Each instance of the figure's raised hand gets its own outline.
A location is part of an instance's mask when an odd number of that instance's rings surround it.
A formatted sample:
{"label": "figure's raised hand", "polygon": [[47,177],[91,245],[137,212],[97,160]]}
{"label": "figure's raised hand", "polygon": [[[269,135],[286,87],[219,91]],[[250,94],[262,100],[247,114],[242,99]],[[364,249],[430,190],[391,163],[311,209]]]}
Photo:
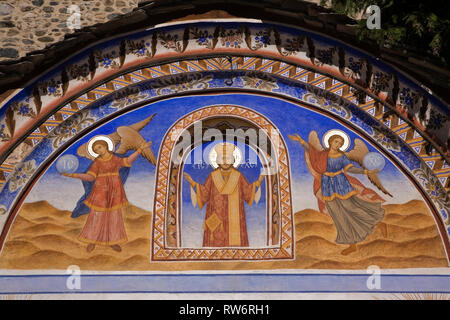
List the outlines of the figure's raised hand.
{"label": "figure's raised hand", "polygon": [[265,176],[261,174],[256,182],[256,185],[259,187],[262,181],[264,180]]}
{"label": "figure's raised hand", "polygon": [[187,181],[192,185],[196,184],[195,183],[191,176],[187,173],[184,173],[184,176]]}
{"label": "figure's raised hand", "polygon": [[305,142],[298,134],[293,134],[295,135],[288,135],[289,138],[294,141],[297,141],[302,144]]}

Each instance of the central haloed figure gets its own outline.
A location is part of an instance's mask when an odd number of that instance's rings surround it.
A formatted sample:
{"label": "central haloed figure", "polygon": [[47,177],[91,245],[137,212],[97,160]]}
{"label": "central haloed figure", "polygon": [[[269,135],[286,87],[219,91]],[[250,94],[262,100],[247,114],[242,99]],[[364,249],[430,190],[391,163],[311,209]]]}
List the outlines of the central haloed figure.
{"label": "central haloed figure", "polygon": [[255,200],[256,190],[260,185],[265,176],[260,175],[257,181],[250,184],[246,179],[234,166],[236,160],[235,155],[236,145],[228,143],[223,143],[216,145],[213,149],[217,155],[216,161],[218,167],[209,174],[204,185],[195,182],[188,173],[184,173],[185,178],[196,192],[196,200],[201,210],[206,203],[206,212],[204,226],[203,247],[245,247],[249,245],[244,206],[244,200],[251,206]]}

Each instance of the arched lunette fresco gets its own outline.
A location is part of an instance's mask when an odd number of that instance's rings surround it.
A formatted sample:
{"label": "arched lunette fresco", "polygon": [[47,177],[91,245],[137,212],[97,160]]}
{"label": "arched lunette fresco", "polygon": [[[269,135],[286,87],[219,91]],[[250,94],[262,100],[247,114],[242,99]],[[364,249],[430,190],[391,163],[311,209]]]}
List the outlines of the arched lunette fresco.
{"label": "arched lunette fresco", "polygon": [[[30,231],[23,235],[22,231],[24,219],[30,219],[39,224],[57,215],[59,221],[65,224],[69,223],[73,229],[73,224],[77,225],[84,220],[72,219],[67,216],[68,212],[55,210],[49,203],[59,208],[73,209],[67,201],[77,199],[78,192],[71,193],[72,188],[68,185],[80,183],[76,181],[72,183],[67,178],[63,178],[55,172],[55,162],[51,163],[52,159],[48,159],[47,165],[51,165],[49,170],[45,167],[41,169],[46,171],[40,180],[40,172],[32,181],[38,184],[31,191],[32,196],[21,196],[25,203],[20,210],[9,234],[7,243],[2,253],[4,259],[1,260],[2,266],[9,268],[13,265],[20,268],[46,269],[51,268],[65,268],[65,264],[78,261],[83,269],[96,270],[151,270],[161,267],[165,270],[173,267],[173,263],[152,262],[149,257],[150,245],[145,245],[138,250],[135,246],[134,238],[130,238],[129,246],[125,245],[121,256],[113,255],[111,263],[101,263],[98,254],[103,252],[109,256],[114,252],[108,248],[100,248],[92,253],[86,253],[82,245],[75,241],[74,248],[67,248],[62,251],[70,256],[63,255],[56,259],[51,258],[43,260],[36,257],[53,256],[55,251],[62,249],[67,241],[61,241],[61,245],[47,241],[47,236],[41,237],[42,232],[35,233]],[[153,139],[164,134],[172,124],[191,110],[196,110],[202,106],[208,106],[216,104],[220,101],[223,103],[228,101],[228,105],[244,105],[254,110],[258,110],[270,118],[282,131],[285,138],[291,133],[298,132],[305,137],[310,129],[318,130],[322,124],[327,128],[340,127],[339,123],[346,127],[345,131],[354,136],[360,137],[373,146],[377,146],[376,140],[356,126],[352,126],[351,121],[347,123],[329,111],[315,107],[312,105],[289,103],[286,98],[276,97],[273,93],[269,95],[262,92],[247,93],[242,89],[234,92],[199,93],[158,100],[153,103],[133,106],[113,115],[114,119],[100,126],[90,126],[82,133],[75,136],[73,140],[68,141],[70,151],[65,149],[65,145],[57,149],[53,155],[59,159],[60,154],[55,153],[63,152],[64,156],[77,154],[77,150],[82,143],[99,134],[109,134],[115,131],[120,125],[129,125],[148,117],[157,112],[156,117],[143,135],[147,139]],[[392,267],[404,268],[409,267],[426,267],[447,266],[444,248],[440,240],[441,236],[437,232],[433,219],[436,213],[429,212],[426,224],[432,229],[433,235],[431,239],[427,239],[423,231],[419,231],[425,238],[418,239],[412,243],[397,242],[396,246],[401,246],[393,251],[386,249],[386,259],[377,260],[376,264],[384,268],[388,268],[390,262]],[[276,258],[271,262],[272,268],[322,268],[329,269],[333,267],[325,261],[318,263],[311,261],[308,255],[320,253],[319,260],[333,258],[326,253],[330,245],[307,245],[308,241],[316,239],[311,234],[310,228],[305,228],[308,224],[308,220],[329,219],[325,214],[306,209],[296,213],[296,249],[295,260],[288,259],[278,262]],[[294,184],[294,195],[297,200],[296,211],[310,207],[315,208],[314,202],[306,206],[304,196],[311,197],[311,182],[302,185]],[[365,268],[365,260],[357,260],[365,257],[364,250],[360,253],[350,256],[346,263],[334,264],[334,269],[339,268],[348,269]],[[38,246],[44,250],[27,258],[27,252],[14,250],[15,246],[29,239],[34,243],[39,242]],[[295,170],[302,166],[299,147],[289,139],[289,153],[294,162],[291,163],[291,169]],[[425,213],[421,208],[426,204],[422,201],[413,201],[402,213],[415,219],[415,214],[417,209]],[[144,174],[138,188],[134,192],[143,189],[147,190],[148,195],[153,193],[153,179]],[[202,268],[204,261],[198,262],[192,260],[188,262],[176,261],[177,266],[187,270]],[[408,229],[390,229],[390,240],[402,241],[406,239],[401,234],[409,234]],[[131,259],[135,262],[129,264],[123,263],[119,265],[113,261],[123,257],[127,260],[130,255],[141,254],[142,259]],[[235,268],[253,269],[261,267],[268,268],[258,264],[264,262],[253,260]],[[381,149],[382,153],[400,169],[404,166],[388,151]],[[151,225],[147,219],[148,223],[140,223],[138,229],[143,236],[148,235]],[[218,265],[205,265],[206,268],[211,268],[215,270],[230,267],[232,262],[222,263],[219,260]],[[366,244],[372,246],[381,240],[379,232],[375,232],[374,236],[377,240],[372,243],[373,237]],[[401,187],[396,193],[401,194],[409,184],[408,179],[402,181]],[[332,241],[333,231],[329,230],[324,233],[318,233]],[[398,215],[388,213],[388,221],[399,219]],[[154,141],[155,151],[162,141],[162,137]],[[323,114],[318,126],[316,117],[312,113]],[[398,251],[401,256],[411,257],[399,263]],[[416,220],[413,225],[422,228],[424,223]],[[434,260],[426,255],[434,255],[438,253],[439,260]],[[76,241],[76,237],[71,232],[65,236]],[[412,199],[420,199],[427,196],[423,193]],[[406,251],[398,250],[407,244],[409,249]],[[67,190],[57,187],[63,183],[67,186]],[[388,211],[398,206],[387,205]],[[409,190],[409,194],[416,194],[417,190]],[[384,174],[383,183],[390,179]],[[410,258],[418,253],[423,255],[416,258]],[[131,227],[130,234],[136,229],[136,225]],[[16,259],[18,254],[24,254],[23,258]],[[284,120],[287,113],[291,121]],[[146,171],[151,168],[147,164],[144,168]],[[316,111],[314,112],[306,112],[306,108]],[[34,191],[39,188],[38,198]],[[148,211],[152,211],[151,207],[144,206]],[[377,251],[370,250],[372,257]],[[84,165],[80,172],[88,169]],[[409,180],[418,187],[411,177]],[[299,115],[309,115],[308,119]],[[81,258],[87,260],[86,262],[77,260]],[[138,172],[134,172],[131,177],[136,176]],[[337,121],[328,121],[327,117]],[[298,170],[294,176],[299,177]],[[53,171],[49,176],[47,171]],[[307,177],[301,177],[302,182]],[[135,216],[127,214],[125,216],[131,217]],[[419,218],[425,216],[419,214]],[[413,236],[417,230],[413,230]],[[162,122],[162,126],[157,125]],[[399,212],[397,208],[394,212]],[[24,260],[29,262],[24,264]],[[342,257],[337,251],[338,256]],[[54,177],[48,180],[50,176]],[[428,249],[424,250],[428,245]]]}
{"label": "arched lunette fresco", "polygon": [[[121,52],[113,50],[114,45],[110,46],[111,57],[107,56],[100,60],[90,81],[71,82],[63,72],[59,75],[61,82],[49,80],[50,85],[22,101],[12,99],[2,108],[6,142],[11,144],[25,137],[34,148],[50,132],[50,138],[59,142],[67,141],[62,128],[67,129],[67,124],[59,126],[65,119],[74,121],[82,127],[88,125],[101,118],[91,119],[82,112],[78,113],[76,109],[95,108],[102,102],[93,103],[96,99],[106,97],[114,105],[113,109],[121,109],[139,101],[144,101],[145,81],[162,76],[158,84],[153,84],[154,92],[153,96],[160,94],[178,94],[188,90],[216,89],[234,87],[276,92],[280,93],[278,81],[295,80],[307,90],[310,95],[290,92],[286,89],[282,94],[287,94],[308,102],[317,104],[326,109],[331,109],[342,116],[350,106],[358,105],[359,110],[363,110],[374,117],[363,117],[364,121],[360,125],[373,136],[378,136],[379,143],[388,145],[387,148],[402,160],[423,186],[438,212],[441,220],[448,218],[448,199],[444,189],[448,184],[448,164],[443,161],[437,152],[428,155],[425,151],[426,141],[421,135],[420,127],[414,127],[400,114],[389,119],[383,119],[384,111],[388,111],[389,102],[389,94],[385,95],[383,100],[383,92],[389,93],[394,98],[397,80],[388,81],[386,91],[379,90],[378,98],[374,99],[374,92],[367,91],[363,102],[360,92],[364,81],[358,81],[358,74],[343,79],[348,82],[354,82],[355,89],[342,82],[314,71],[315,70],[342,78],[339,68],[329,69],[334,64],[328,64],[322,61],[311,60],[311,43],[307,44],[304,53],[286,50],[291,42],[288,37],[283,45],[265,43],[268,39],[277,38],[276,29],[271,29],[257,37],[258,32],[252,33],[251,28],[243,32],[227,32],[234,29],[230,27],[214,32],[211,38],[208,32],[207,39],[216,39],[215,46],[201,45],[195,49],[217,54],[246,53],[243,46],[257,43],[262,36],[261,44],[254,47],[252,53],[269,56],[281,50],[283,58],[290,57],[295,64],[263,58],[245,57],[216,58],[179,61],[134,71],[102,84],[61,108],[59,102],[71,96],[70,89],[76,91],[89,86],[109,75],[113,75],[123,69],[131,68],[133,56],[137,64],[145,63],[143,59],[158,59],[157,52],[161,53],[161,57],[172,53],[172,60],[179,55],[195,54],[195,50],[189,53],[189,44],[203,41],[203,37],[198,37],[192,32],[193,39],[183,43],[184,47],[179,45],[180,37],[152,35],[151,47],[155,50],[150,56],[139,60],[139,53],[145,53],[142,47],[115,58],[114,54]],[[11,212],[12,205],[27,179],[14,179],[9,181],[2,194],[5,215]],[[225,80],[221,86],[214,87],[211,83],[209,75],[194,73],[203,70],[233,70],[251,70]],[[12,135],[9,140],[7,131],[26,132],[26,126],[19,130],[22,124],[35,126],[49,110],[57,111],[28,136]],[[406,88],[403,98],[398,97],[400,102],[414,110],[425,102]],[[4,169],[14,173],[21,169],[33,171],[33,162],[27,158],[15,168],[8,163],[4,163]],[[366,73],[362,72],[373,86],[374,91],[377,83],[376,76],[368,79]],[[438,116],[436,122],[445,135],[446,125],[438,121],[442,118]],[[141,80],[143,86],[136,91],[137,86],[129,86]],[[123,46],[124,42],[131,49],[133,45],[121,40],[115,44]],[[404,147],[397,150],[394,145],[399,141]],[[227,40],[222,44],[221,38],[236,40],[227,44]],[[412,160],[401,154],[408,150],[408,156],[417,159]],[[180,25],[172,28],[175,35],[180,29]],[[428,109],[425,113],[431,117],[434,109]],[[396,133],[389,136],[387,128],[391,128]],[[331,61],[335,58],[335,52],[331,50]],[[377,101],[383,102],[383,107],[377,106]],[[317,51],[317,56],[321,56],[321,51]],[[17,110],[16,114],[7,110]],[[304,38],[304,43],[308,43],[308,39]],[[367,129],[367,124],[374,127]],[[299,63],[306,68],[298,67]],[[322,52],[325,58],[327,52]],[[408,146],[401,140],[406,140]],[[214,33],[219,35],[214,38]],[[13,108],[7,107],[14,104]],[[12,177],[18,176],[11,173]],[[299,49],[303,47],[297,44]],[[358,66],[352,66],[356,70]],[[247,37],[249,31],[251,36]],[[116,93],[112,94],[117,89]]]}
{"label": "arched lunette fresco", "polygon": [[[119,109],[113,105],[113,99],[103,99],[103,100],[80,111],[74,118],[70,118],[58,128],[60,132],[67,132],[63,130],[76,128],[76,131],[69,130],[66,135],[57,135],[46,137],[30,155],[25,162],[29,164],[36,160],[40,162],[36,164],[41,167],[47,157],[55,153],[68,142],[75,140],[81,135],[90,130],[89,124],[102,119],[109,114],[121,113],[136,106],[131,104]],[[288,92],[295,93],[296,98],[305,97],[309,104],[315,103],[316,107],[334,115],[364,132],[375,141],[377,141],[377,135],[371,127],[376,125],[375,120],[371,120],[361,109],[356,106],[349,103],[333,104],[328,101],[326,107],[324,107],[309,95],[304,86],[295,86],[296,90]],[[379,142],[382,149],[386,149],[386,154],[392,156],[401,163],[410,176],[416,166],[420,166],[420,160],[413,158],[404,152],[412,152],[401,139],[395,140],[399,145],[382,146],[383,138]],[[214,90],[222,88],[230,88],[225,83],[232,79],[225,77],[219,77],[216,80],[210,73],[204,76]],[[276,83],[275,87],[272,85],[272,95],[276,95],[278,91],[283,92],[287,89],[292,89],[292,84],[280,82]],[[142,96],[148,98],[152,96],[160,98],[158,94],[160,87],[149,90],[149,85],[146,92],[144,87],[140,87]],[[245,89],[244,82],[241,77],[236,76],[232,78],[235,88]],[[15,192],[11,193],[5,188],[3,192],[7,191],[7,197],[2,198],[11,200],[22,198]],[[13,222],[15,212],[11,213],[7,227]],[[185,90],[198,92],[196,85]],[[167,94],[174,93],[171,89],[159,91]],[[29,177],[30,180],[21,182],[29,184],[37,177]],[[38,174],[34,167],[28,174]],[[203,86],[203,84],[199,84],[203,92],[207,91]],[[445,232],[442,224],[439,231]],[[443,217],[437,217],[435,212],[435,219],[440,220]],[[147,102],[144,98],[140,104]],[[158,82],[153,80],[155,85]],[[4,239],[5,233],[2,234]]]}

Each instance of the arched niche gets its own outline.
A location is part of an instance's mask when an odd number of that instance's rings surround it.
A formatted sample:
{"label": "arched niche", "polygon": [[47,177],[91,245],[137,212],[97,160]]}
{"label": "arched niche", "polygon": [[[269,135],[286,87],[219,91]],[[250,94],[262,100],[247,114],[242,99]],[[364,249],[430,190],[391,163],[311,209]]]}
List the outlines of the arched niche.
{"label": "arched niche", "polygon": [[[289,160],[286,146],[276,127],[264,116],[246,108],[230,105],[218,105],[200,109],[188,114],[175,123],[166,134],[160,148],[157,172],[155,194],[152,239],[152,259],[156,261],[189,260],[251,260],[292,259],[294,247],[293,242],[292,213]],[[181,228],[181,191],[184,163],[189,153],[186,149],[179,147],[182,143],[190,150],[194,150],[206,141],[211,141],[211,137],[204,135],[209,129],[215,129],[225,142],[241,142],[255,149],[262,164],[268,173],[265,178],[266,200],[266,245],[261,247],[248,246],[250,247],[196,248],[184,248],[181,244],[180,238]],[[255,131],[255,140],[245,135],[244,130]],[[240,129],[242,134],[227,134],[227,129],[232,131]],[[272,167],[272,163],[279,164]],[[200,139],[195,139],[200,134]]]}

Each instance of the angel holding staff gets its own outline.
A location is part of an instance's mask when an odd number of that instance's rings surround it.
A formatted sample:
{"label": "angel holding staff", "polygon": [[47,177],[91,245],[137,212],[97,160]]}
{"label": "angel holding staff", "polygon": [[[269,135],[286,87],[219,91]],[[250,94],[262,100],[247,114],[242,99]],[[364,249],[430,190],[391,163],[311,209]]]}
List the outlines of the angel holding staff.
{"label": "angel holding staff", "polygon": [[[382,192],[391,195],[381,184],[377,175],[378,170],[366,170],[363,165],[363,157],[370,152],[364,142],[355,138],[353,150],[345,153],[351,141],[347,134],[340,130],[329,130],[322,139],[326,149],[322,147],[316,131],[310,131],[308,143],[297,134],[289,135],[290,140],[299,142],[305,150],[305,162],[314,179],[314,193],[318,201],[319,211],[330,215],[337,229],[336,243],[350,245],[340,253],[347,255],[357,250],[356,244],[362,242],[374,229],[378,225],[384,237],[387,237],[387,225],[381,222],[386,211],[380,205],[386,201],[374,191],[366,187],[357,179],[347,173],[360,174],[366,174],[371,182],[375,184]],[[351,161],[357,161],[363,168],[356,167]]]}

